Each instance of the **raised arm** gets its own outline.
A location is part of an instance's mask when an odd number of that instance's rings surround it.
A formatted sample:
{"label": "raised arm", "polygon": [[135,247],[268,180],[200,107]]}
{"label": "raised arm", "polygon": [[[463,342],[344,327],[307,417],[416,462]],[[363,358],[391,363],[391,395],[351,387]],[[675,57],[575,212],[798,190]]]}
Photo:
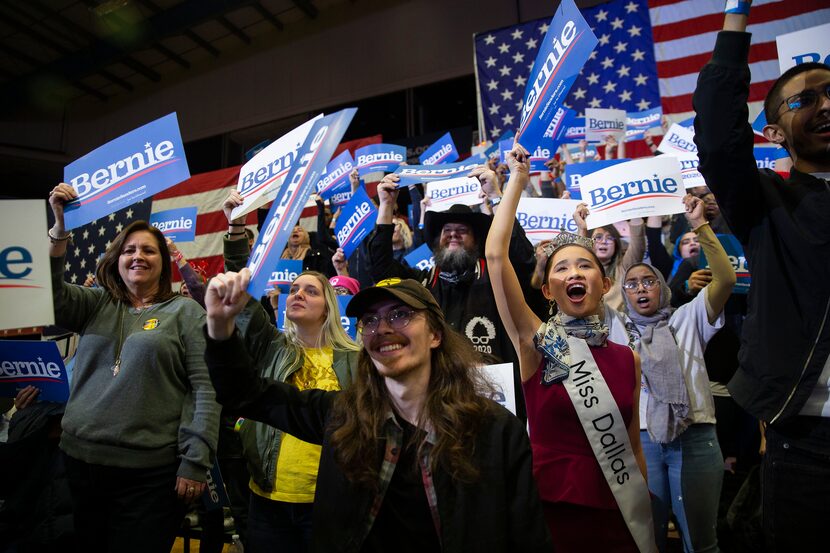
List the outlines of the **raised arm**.
{"label": "raised arm", "polygon": [[718,33],[712,58],[701,71],[693,98],[693,105],[696,112],[695,125],[695,142],[698,148],[699,169],[713,193],[730,228],[745,246],[751,230],[765,215],[759,183],[759,174],[753,153],[754,135],[748,120],[747,102],[751,77],[748,62],[751,35],[746,33],[747,15],[727,12],[724,19],[723,31]]}
{"label": "raised arm", "polygon": [[707,258],[712,276],[711,282],[706,289],[706,304],[707,314],[710,324],[714,323],[722,312],[736,282],[736,276],[732,265],[723,247],[704,217],[703,200],[688,194],[684,199],[687,211],[686,215],[690,225],[698,236],[699,242]]}
{"label": "raised arm", "polygon": [[662,216],[651,216],[647,218],[645,230],[646,234],[648,252],[651,264],[663,274],[665,280],[668,282],[673,265],[673,259],[668,253],[662,239]]}
{"label": "raised arm", "polygon": [[257,376],[253,362],[238,334],[234,330],[234,320],[250,298],[245,291],[250,277],[249,271],[244,269],[240,274],[231,272],[218,275],[212,279],[206,293],[207,323],[205,328],[206,338],[205,358],[218,402],[242,416],[274,426],[308,442],[320,444],[323,438],[326,416],[332,400],[336,393],[317,390],[298,391],[292,386]]}
{"label": "raised arm", "polygon": [[521,145],[516,144],[508,156],[511,176],[500,206],[495,215],[486,241],[485,252],[493,292],[500,317],[515,349],[519,355],[522,380],[527,380],[534,374],[541,359],[541,355],[535,347],[533,338],[541,322],[526,303],[521,285],[515,271],[510,263],[508,254],[515,216],[521,193],[529,178],[529,154]]}
{"label": "raised arm", "polygon": [[643,261],[646,250],[646,240],[644,226],[642,217],[629,220],[629,242],[628,247],[621,261],[621,265],[623,273],[630,267],[635,264]]}
{"label": "raised arm", "polygon": [[392,221],[394,208],[396,204],[398,192],[397,183],[399,176],[392,174],[388,174],[382,179],[377,188],[379,203],[375,232],[367,238],[370,261],[371,278],[376,282],[387,278],[394,277],[420,279],[421,272],[412,270],[395,261],[393,255],[392,236],[394,229]]}
{"label": "raised arm", "polygon": [[56,323],[62,327],[75,332],[80,332],[100,301],[104,301],[105,292],[98,288],[90,288],[66,283],[64,279],[65,267],[65,254],[71,234],[66,232],[64,224],[64,204],[78,196],[75,191],[69,184],[61,183],[49,193],[49,203],[56,221],[52,228],[47,231],[50,242],[49,249],[52,284],[53,301]]}

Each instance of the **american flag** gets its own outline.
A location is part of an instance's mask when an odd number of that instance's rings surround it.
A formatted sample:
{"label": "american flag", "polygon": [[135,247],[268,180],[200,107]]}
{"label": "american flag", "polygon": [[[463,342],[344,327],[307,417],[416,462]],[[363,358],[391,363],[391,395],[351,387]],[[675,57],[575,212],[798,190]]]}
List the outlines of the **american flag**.
{"label": "american flag", "polygon": [[[566,104],[581,113],[587,107],[617,108],[629,111],[640,111],[661,105],[671,121],[679,121],[693,115],[691,101],[699,71],[711,57],[717,32],[722,28],[724,0],[615,0],[581,11],[600,42],[571,89]],[[477,78],[480,101],[479,123],[483,136],[492,139],[518,126],[525,88],[539,44],[547,30],[549,19],[541,19],[514,26],[476,34],[474,39]],[[750,95],[750,114],[757,114],[767,91],[778,74],[776,36],[826,23],[830,18],[826,0],[754,0],[747,31],[753,32],[750,62],[753,77]]]}
{"label": "american flag", "polygon": [[94,276],[98,260],[121,230],[137,220],[149,220],[151,200],[145,199],[90,223],[72,230],[73,237],[67,248],[64,277],[67,282],[74,284],[82,285],[88,276]]}
{"label": "american flag", "polygon": [[[657,75],[648,9],[644,0],[618,0],[581,11],[599,41],[572,88],[565,104],[583,116],[585,107],[622,109],[630,112],[644,111],[659,105]],[[519,122],[526,84],[541,41],[548,29],[549,18],[475,35],[476,67],[484,121],[485,136],[494,139],[507,130],[515,130]]]}

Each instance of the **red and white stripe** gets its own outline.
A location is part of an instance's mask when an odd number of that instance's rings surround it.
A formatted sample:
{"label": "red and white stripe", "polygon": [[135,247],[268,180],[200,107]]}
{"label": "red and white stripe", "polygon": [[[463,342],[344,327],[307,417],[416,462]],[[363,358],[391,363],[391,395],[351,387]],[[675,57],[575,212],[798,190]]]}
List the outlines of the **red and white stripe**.
{"label": "red and white stripe", "polygon": [[[663,110],[674,122],[692,116],[692,95],[695,89],[699,71],[710,60],[717,33],[723,26],[724,0],[648,0]],[[775,40],[776,36],[820,25],[830,21],[830,8],[826,0],[755,0],[752,6],[747,30],[753,34],[749,59],[752,76],[749,99],[750,114],[753,118],[761,110],[764,97],[775,79],[779,76],[778,54]]]}

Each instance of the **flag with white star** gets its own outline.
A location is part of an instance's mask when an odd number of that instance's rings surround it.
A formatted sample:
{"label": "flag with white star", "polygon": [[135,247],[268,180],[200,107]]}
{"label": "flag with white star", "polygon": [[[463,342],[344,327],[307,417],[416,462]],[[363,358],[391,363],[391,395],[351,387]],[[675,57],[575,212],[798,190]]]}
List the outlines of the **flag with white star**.
{"label": "flag with white star", "polygon": [[[643,111],[660,105],[660,99],[649,11],[646,0],[615,0],[591,8],[580,10],[593,31],[599,42],[571,89],[565,104],[583,116],[585,107],[622,109],[628,112]],[[541,19],[518,25],[476,34],[474,38],[477,76],[484,136],[490,140],[518,127],[526,84],[541,41],[547,32],[549,19]]]}
{"label": "flag with white star", "polygon": [[98,260],[121,230],[137,220],[149,220],[151,210],[152,200],[146,199],[135,203],[126,208],[120,210],[72,230],[73,237],[67,248],[64,277],[67,282],[74,284],[82,285],[88,276],[94,275]]}

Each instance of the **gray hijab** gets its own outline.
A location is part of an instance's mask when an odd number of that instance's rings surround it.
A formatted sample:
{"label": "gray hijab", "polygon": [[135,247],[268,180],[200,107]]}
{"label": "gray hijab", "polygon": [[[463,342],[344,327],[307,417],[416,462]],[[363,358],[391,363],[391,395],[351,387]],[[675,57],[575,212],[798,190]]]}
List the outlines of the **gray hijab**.
{"label": "gray hijab", "polygon": [[640,332],[639,352],[641,359],[642,374],[650,395],[646,412],[647,428],[651,439],[658,443],[669,443],[681,434],[689,425],[689,398],[680,360],[680,350],[668,321],[673,311],[670,305],[671,292],[661,273],[652,266],[645,263],[639,263],[630,267],[620,285],[624,284],[630,271],[635,267],[642,266],[648,268],[657,278],[660,288],[660,301],[658,311],[650,316],[639,315],[630,302],[628,294],[623,289],[623,294],[628,315]]}

